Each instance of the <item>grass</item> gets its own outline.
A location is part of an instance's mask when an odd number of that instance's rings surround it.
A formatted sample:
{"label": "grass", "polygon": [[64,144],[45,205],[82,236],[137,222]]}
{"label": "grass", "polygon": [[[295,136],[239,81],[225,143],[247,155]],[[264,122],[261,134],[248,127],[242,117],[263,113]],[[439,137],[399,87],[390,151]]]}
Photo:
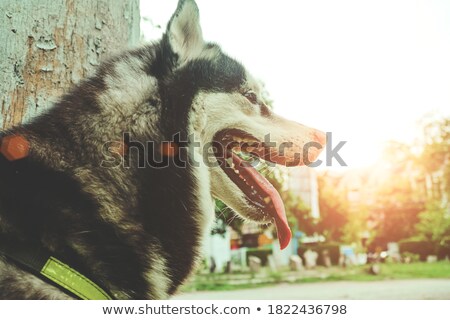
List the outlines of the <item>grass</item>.
{"label": "grass", "polygon": [[261,287],[268,286],[280,283],[308,283],[330,281],[368,281],[402,279],[435,278],[445,278],[450,279],[450,262],[446,261],[442,261],[433,263],[389,264],[380,264],[381,270],[378,275],[373,275],[368,272],[368,266],[359,266],[346,269],[335,267],[329,269],[320,267],[315,270],[300,272],[291,272],[287,270],[283,270],[278,272],[271,272],[264,268],[260,274],[243,273],[227,274],[199,274],[189,283],[183,287],[183,292],[200,291],[219,291]]}
{"label": "grass", "polygon": [[422,263],[400,264],[389,264],[381,265],[382,272],[379,276],[383,278],[400,279],[423,278],[450,278],[450,262],[446,261],[441,261],[434,263]]}

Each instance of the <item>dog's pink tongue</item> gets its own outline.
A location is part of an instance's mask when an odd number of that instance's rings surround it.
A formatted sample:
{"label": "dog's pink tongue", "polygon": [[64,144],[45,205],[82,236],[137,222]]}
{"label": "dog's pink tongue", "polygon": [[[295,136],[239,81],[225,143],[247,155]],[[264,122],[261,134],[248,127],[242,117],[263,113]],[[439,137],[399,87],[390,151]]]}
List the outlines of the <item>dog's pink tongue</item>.
{"label": "dog's pink tongue", "polygon": [[[292,236],[290,228],[287,219],[283,202],[278,192],[269,181],[262,176],[259,172],[246,162],[239,158],[237,155],[233,154],[233,162],[237,165],[240,171],[244,170],[246,175],[246,176],[250,176],[253,180],[265,194],[264,197],[270,197],[271,203],[273,207],[268,213],[274,218],[275,224],[277,229],[277,233],[281,250],[285,249],[288,245],[290,241]],[[269,202],[268,206],[271,204]]]}
{"label": "dog's pink tongue", "polygon": [[[284,210],[284,206],[282,202],[281,203],[281,208],[277,208],[275,209],[277,213],[275,217],[276,228],[281,250],[285,249],[288,245],[290,242],[292,235],[291,230],[287,221],[287,218]],[[278,197],[279,199],[279,194]]]}
{"label": "dog's pink tongue", "polygon": [[270,213],[272,216],[274,218],[277,230],[277,234],[279,241],[281,250],[285,249],[288,245],[290,241],[292,236],[290,228],[287,219],[283,202],[277,190],[260,174],[255,170],[256,174],[253,176],[255,180],[258,184],[260,188],[264,190],[270,198],[274,210]]}

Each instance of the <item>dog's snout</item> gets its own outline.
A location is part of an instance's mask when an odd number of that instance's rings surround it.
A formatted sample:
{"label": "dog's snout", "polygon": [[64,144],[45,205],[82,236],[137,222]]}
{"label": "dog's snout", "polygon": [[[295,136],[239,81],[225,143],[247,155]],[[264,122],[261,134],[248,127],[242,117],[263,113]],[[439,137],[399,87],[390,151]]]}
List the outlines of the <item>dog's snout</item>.
{"label": "dog's snout", "polygon": [[325,133],[321,131],[317,130],[315,130],[313,134],[313,139],[314,141],[320,143],[323,147],[324,145],[325,147],[327,138]]}

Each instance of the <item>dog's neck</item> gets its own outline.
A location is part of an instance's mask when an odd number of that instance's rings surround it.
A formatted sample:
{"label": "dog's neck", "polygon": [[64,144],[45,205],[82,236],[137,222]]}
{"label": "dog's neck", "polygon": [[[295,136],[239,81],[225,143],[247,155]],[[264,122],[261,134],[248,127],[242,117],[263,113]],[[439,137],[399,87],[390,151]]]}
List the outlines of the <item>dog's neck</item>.
{"label": "dog's neck", "polygon": [[[214,204],[211,196],[209,169],[205,166],[201,152],[195,152],[191,155],[199,166],[159,168],[105,168],[87,163],[85,159],[80,159],[77,151],[83,149],[77,140],[71,145],[55,145],[50,148],[48,137],[49,131],[56,137],[66,136],[70,124],[65,123],[61,115],[63,108],[57,106],[46,115],[45,121],[39,120],[10,132],[24,134],[32,145],[30,156],[22,161],[12,162],[2,159],[0,166],[0,203],[3,207],[0,213],[0,232],[13,239],[21,239],[40,243],[57,257],[68,263],[74,262],[96,281],[106,285],[106,289],[117,297],[125,297],[137,299],[162,299],[175,292],[193,270],[201,255],[203,237],[210,231],[209,227],[214,216]],[[39,285],[36,285],[36,299],[43,298]],[[89,130],[82,127],[78,133],[88,135]],[[95,164],[100,163],[101,158],[97,158]],[[3,280],[0,272],[0,288]]]}

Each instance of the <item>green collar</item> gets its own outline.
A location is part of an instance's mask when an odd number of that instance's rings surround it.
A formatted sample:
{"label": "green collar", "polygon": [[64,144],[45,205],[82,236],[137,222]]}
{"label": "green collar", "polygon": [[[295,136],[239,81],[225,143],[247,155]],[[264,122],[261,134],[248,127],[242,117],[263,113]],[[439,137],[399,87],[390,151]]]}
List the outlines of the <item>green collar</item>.
{"label": "green collar", "polygon": [[23,246],[16,243],[13,245],[7,245],[0,238],[0,254],[2,254],[29,270],[35,275],[45,279],[69,292],[79,299],[88,300],[112,300],[112,297],[105,292],[101,287],[68,265],[55,258],[46,250],[41,247],[33,246]]}
{"label": "green collar", "polygon": [[54,257],[50,256],[43,268],[41,269],[40,274],[49,279],[53,282],[64,288],[83,300],[113,300],[103,289],[86,277]]}

